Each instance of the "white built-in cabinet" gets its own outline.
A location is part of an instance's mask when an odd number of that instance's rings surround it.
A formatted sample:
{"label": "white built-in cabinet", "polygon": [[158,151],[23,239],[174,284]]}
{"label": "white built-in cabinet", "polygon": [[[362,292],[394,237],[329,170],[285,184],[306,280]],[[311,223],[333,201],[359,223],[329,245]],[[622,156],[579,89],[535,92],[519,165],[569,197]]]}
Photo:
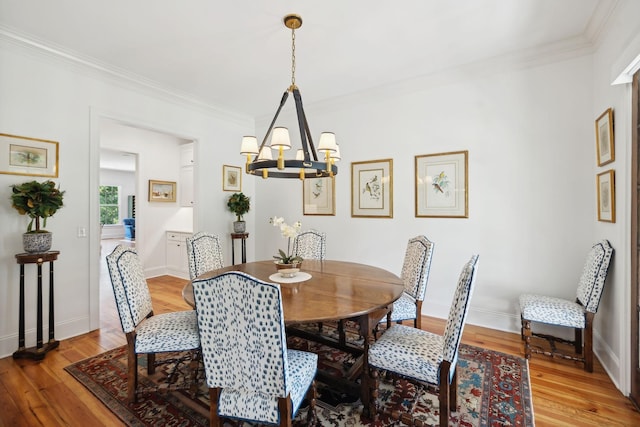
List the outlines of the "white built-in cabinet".
{"label": "white built-in cabinet", "polygon": [[170,275],[187,279],[189,278],[188,263],[186,244],[186,238],[192,236],[192,233],[179,231],[166,231],[166,262],[167,274]]}
{"label": "white built-in cabinet", "polygon": [[194,206],[194,143],[180,145],[180,164],[179,187],[179,195],[180,205],[184,207],[190,207]]}

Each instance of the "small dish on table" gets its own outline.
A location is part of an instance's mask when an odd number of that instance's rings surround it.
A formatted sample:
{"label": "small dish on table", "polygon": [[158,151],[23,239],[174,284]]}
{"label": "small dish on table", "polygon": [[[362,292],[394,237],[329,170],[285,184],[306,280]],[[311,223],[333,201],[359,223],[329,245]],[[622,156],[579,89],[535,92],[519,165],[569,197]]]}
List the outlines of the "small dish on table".
{"label": "small dish on table", "polygon": [[278,271],[283,278],[291,278],[295,277],[300,270],[299,268],[290,268],[286,269],[281,269]]}

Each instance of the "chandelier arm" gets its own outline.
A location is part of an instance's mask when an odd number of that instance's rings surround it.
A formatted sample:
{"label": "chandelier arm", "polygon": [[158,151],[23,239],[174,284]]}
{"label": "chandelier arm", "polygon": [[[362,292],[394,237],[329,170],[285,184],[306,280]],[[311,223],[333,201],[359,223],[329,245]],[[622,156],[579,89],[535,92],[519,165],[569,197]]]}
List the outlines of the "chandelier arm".
{"label": "chandelier arm", "polygon": [[[302,148],[304,153],[305,161],[308,162],[310,161],[310,153],[309,146],[307,140],[307,134],[305,131],[306,116],[305,115],[301,97],[299,90],[297,88],[293,88],[293,93],[296,106],[297,117],[300,134]],[[313,150],[314,157],[317,160],[316,156]]]}
{"label": "chandelier arm", "polygon": [[[289,96],[289,92],[285,90],[282,97],[278,108],[265,135],[261,144],[258,150],[259,153],[264,146],[271,132],[280,113]],[[257,160],[258,156],[256,156],[254,160],[255,161]]]}

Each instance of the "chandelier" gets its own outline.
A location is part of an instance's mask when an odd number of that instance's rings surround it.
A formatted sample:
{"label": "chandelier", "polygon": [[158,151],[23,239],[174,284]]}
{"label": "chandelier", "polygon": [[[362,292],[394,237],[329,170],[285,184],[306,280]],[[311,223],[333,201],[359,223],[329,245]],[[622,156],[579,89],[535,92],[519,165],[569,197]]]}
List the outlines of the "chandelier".
{"label": "chandelier", "polygon": [[[247,156],[246,173],[261,176],[265,179],[269,177],[280,178],[298,178],[302,180],[308,177],[331,177],[337,174],[338,170],[335,162],[340,160],[339,146],[336,142],[335,134],[331,132],[324,132],[320,134],[318,150],[325,158],[319,161],[317,152],[312,139],[303,106],[300,92],[295,83],[295,30],[302,26],[302,18],[294,13],[284,17],[283,21],[285,26],[291,30],[292,49],[291,84],[282,96],[279,106],[259,147],[255,136],[243,136],[240,153]],[[295,158],[285,159],[284,152],[292,148],[288,129],[284,127],[274,127],[276,121],[288,98],[291,92],[294,98],[300,135],[301,148],[297,150]],[[273,159],[272,150],[277,150],[277,160]],[[270,144],[266,143],[271,136]]]}

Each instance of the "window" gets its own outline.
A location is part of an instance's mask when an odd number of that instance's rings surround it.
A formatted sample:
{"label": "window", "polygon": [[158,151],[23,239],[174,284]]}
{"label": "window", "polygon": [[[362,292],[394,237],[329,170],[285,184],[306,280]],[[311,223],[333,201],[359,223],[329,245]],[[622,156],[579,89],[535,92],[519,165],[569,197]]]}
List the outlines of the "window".
{"label": "window", "polygon": [[119,222],[119,194],[120,190],[118,186],[100,186],[100,222],[105,225],[118,224]]}

